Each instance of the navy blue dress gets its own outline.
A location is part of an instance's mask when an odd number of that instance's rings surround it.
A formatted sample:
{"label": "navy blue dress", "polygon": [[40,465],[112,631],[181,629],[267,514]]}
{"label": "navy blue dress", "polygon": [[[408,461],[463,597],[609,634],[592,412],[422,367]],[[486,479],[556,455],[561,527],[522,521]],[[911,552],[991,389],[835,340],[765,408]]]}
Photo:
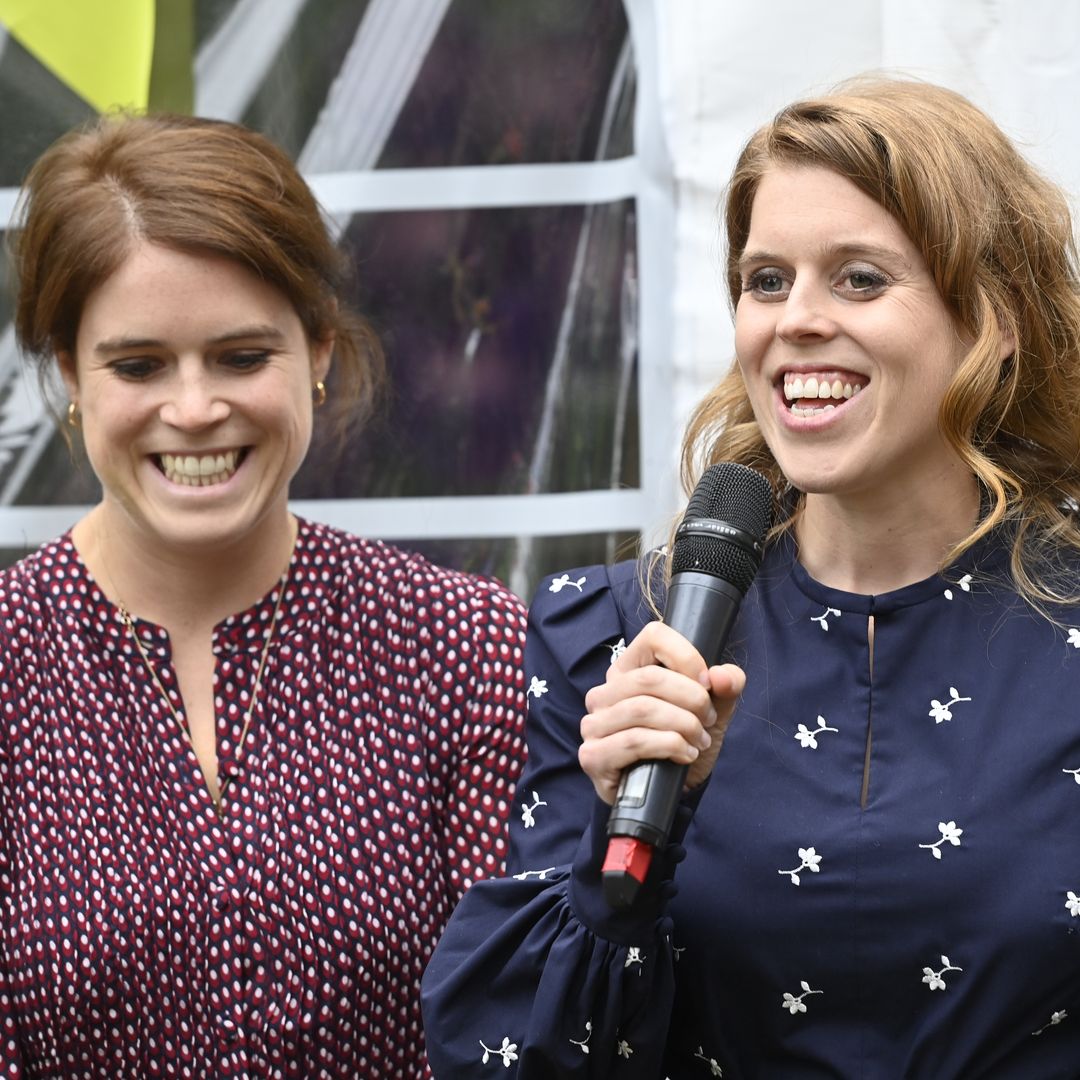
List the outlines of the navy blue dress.
{"label": "navy blue dress", "polygon": [[606,909],[598,881],[607,811],[576,764],[583,699],[618,650],[650,619],[634,563],[572,571],[544,581],[531,611],[527,653],[529,762],[517,792],[508,877],[474,884],[459,906],[424,977],[427,1042],[435,1077],[788,1078],[925,1078],[929,1080],[1049,1080],[1080,1077],[1080,627],[1038,617],[1004,581],[1008,553],[990,544],[941,575],[877,597],[843,593],[811,580],[785,540],[771,549],[741,611],[729,649],[749,678],[711,779],[687,798],[642,910],[617,915]]}

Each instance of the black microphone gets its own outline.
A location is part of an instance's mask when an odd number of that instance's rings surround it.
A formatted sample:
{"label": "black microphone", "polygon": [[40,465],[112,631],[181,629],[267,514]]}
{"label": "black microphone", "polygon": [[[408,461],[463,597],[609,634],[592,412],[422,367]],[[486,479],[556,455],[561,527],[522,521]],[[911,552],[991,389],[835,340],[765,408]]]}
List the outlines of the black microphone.
{"label": "black microphone", "polygon": [[[664,611],[664,622],[690,641],[710,666],[719,662],[738,609],[760,565],[766,536],[773,522],[773,493],[769,482],[763,475],[743,465],[727,461],[707,468],[695,489],[676,532],[672,553],[672,571]],[[602,871],[604,895],[611,907],[622,910],[631,907],[647,874],[654,850],[666,844],[689,767],[666,760],[641,761],[624,772],[607,824],[609,843]]]}

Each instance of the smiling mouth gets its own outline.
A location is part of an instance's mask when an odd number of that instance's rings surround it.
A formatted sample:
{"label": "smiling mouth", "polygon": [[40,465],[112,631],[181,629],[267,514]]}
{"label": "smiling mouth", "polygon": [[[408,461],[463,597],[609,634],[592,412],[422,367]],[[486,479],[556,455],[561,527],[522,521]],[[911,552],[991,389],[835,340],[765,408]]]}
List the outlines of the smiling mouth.
{"label": "smiling mouth", "polygon": [[154,462],[161,473],[172,483],[184,486],[201,487],[224,483],[234,475],[247,453],[247,447],[220,452],[198,455],[177,455],[165,453],[154,455]]}
{"label": "smiling mouth", "polygon": [[841,375],[827,373],[804,375],[785,373],[783,383],[783,394],[790,411],[796,416],[810,416],[833,410],[840,404],[858,394],[867,384],[867,380],[847,374]]}

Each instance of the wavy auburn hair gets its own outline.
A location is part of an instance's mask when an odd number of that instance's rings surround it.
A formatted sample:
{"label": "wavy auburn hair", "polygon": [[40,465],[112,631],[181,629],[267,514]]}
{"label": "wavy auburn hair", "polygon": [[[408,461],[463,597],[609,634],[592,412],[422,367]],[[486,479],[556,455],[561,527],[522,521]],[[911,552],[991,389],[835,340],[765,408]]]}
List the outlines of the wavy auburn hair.
{"label": "wavy auburn hair", "polygon": [[24,182],[10,243],[18,285],[14,326],[21,347],[36,363],[44,388],[58,352],[73,352],[84,305],[89,294],[114,273],[139,241],[196,254],[230,257],[279,289],[293,305],[311,344],[334,337],[333,390],[324,413],[339,437],[367,412],[383,379],[384,361],[377,337],[364,320],[348,312],[341,298],[349,264],[330,235],[314,196],[288,156],[267,138],[238,124],[180,115],[107,115],[58,139],[35,163]]}
{"label": "wavy auburn hair", "polygon": [[[935,85],[899,79],[861,77],[821,97],[791,104],[752,136],[739,157],[725,199],[726,279],[733,310],[742,291],[738,265],[748,236],[753,199],[763,175],[775,166],[825,167],[847,178],[896,219],[925,259],[942,299],[973,342],[951,381],[940,407],[939,428],[984,489],[984,511],[974,530],[954,547],[944,562],[949,563],[994,528],[1005,527],[1012,539],[1011,573],[1022,596],[1037,607],[1056,602],[1080,603],[1080,586],[1063,557],[1080,553],[1076,507],[1080,502],[1080,292],[1071,217],[1064,193],[1035,170],[991,119],[961,95]],[[780,494],[788,486],[756,423],[738,366],[734,366],[695,410],[683,442],[682,479],[689,492],[703,467],[732,459],[764,472]],[[791,526],[803,501],[797,496],[781,530]],[[1002,341],[1011,337],[1017,348],[999,361]]]}

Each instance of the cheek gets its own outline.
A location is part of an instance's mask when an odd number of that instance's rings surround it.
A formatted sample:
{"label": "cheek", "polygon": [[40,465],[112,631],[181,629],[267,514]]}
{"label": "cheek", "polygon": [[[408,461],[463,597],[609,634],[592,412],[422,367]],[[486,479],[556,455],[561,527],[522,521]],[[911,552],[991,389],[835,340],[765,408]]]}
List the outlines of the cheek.
{"label": "cheek", "polygon": [[745,374],[755,371],[760,365],[768,339],[768,332],[763,320],[759,318],[755,318],[741,307],[736,310],[734,342],[737,362]]}
{"label": "cheek", "polygon": [[310,401],[305,398],[298,398],[293,401],[288,420],[288,426],[290,430],[290,440],[299,451],[306,452],[312,436],[314,420],[313,407]]}
{"label": "cheek", "polygon": [[746,394],[755,414],[761,414],[766,400],[771,396],[771,388],[765,384],[761,376],[762,360],[762,351],[753,339],[736,334],[735,345],[735,354],[736,366],[741,374]]}
{"label": "cheek", "polygon": [[123,446],[136,435],[144,423],[145,413],[137,401],[103,402],[99,399],[92,402],[86,402],[84,397],[84,406],[82,410],[81,431],[83,442],[88,446],[107,449]]}

